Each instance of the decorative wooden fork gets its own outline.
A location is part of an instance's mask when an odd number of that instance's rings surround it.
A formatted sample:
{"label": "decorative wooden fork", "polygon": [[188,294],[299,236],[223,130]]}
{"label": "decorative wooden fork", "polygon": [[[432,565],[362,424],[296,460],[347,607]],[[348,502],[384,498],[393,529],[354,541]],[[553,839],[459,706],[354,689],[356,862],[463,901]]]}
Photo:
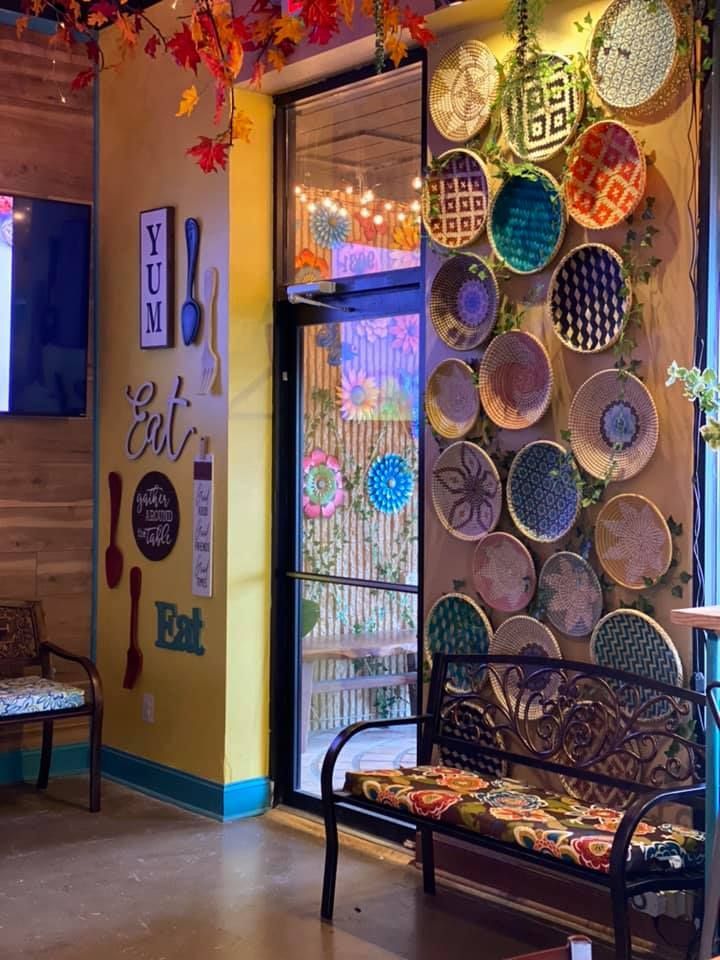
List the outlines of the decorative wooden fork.
{"label": "decorative wooden fork", "polygon": [[200,363],[200,386],[197,392],[200,396],[211,393],[217,376],[219,363],[212,345],[218,281],[218,271],[215,267],[206,269],[204,276],[205,324],[204,339]]}

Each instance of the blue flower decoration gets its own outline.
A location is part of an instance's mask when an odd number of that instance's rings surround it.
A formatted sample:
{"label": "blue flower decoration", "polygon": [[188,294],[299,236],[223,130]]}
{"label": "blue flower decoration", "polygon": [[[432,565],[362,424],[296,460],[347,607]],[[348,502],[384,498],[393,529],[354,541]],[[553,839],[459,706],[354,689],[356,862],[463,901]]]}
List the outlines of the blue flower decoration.
{"label": "blue flower decoration", "polygon": [[310,220],[310,230],[314,240],[321,246],[332,249],[340,246],[347,241],[350,231],[349,219],[346,213],[344,216],[321,205],[312,212]]}
{"label": "blue flower decoration", "polygon": [[411,497],[414,481],[412,472],[405,459],[397,454],[387,454],[374,461],[369,470],[367,480],[368,495],[372,504],[378,511],[388,514],[397,513],[405,507]]}

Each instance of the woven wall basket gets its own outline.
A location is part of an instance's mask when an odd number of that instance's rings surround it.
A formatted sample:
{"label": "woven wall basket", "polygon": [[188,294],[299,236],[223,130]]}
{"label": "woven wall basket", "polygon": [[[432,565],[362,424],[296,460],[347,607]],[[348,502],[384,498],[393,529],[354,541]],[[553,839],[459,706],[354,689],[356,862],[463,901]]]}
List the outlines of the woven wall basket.
{"label": "woven wall basket", "polygon": [[525,160],[541,162],[555,155],[573,136],[581,118],[584,107],[584,93],[575,76],[568,71],[569,59],[558,54],[545,53],[518,69],[510,78],[503,97],[501,115],[503,132],[513,153]]}
{"label": "woven wall basket", "polygon": [[560,551],[549,558],[544,564],[539,577],[538,586],[547,619],[554,627],[567,636],[576,637],[587,637],[602,615],[603,597],[601,586],[595,571],[585,559],[579,555],[568,551]]}
{"label": "woven wall basket", "polygon": [[429,88],[429,107],[432,120],[440,134],[448,140],[462,142],[472,139],[488,121],[497,90],[499,78],[496,58],[485,44],[477,40],[469,40],[458,45],[444,54],[433,73]]}
{"label": "woven wall basket", "polygon": [[659,429],[657,409],[649,391],[639,379],[629,374],[621,378],[615,368],[595,373],[579,388],[570,406],[568,422],[573,453],[583,469],[595,478],[603,478],[609,475],[613,480],[622,481],[634,476],[642,470],[651,458],[657,446]]}
{"label": "woven wall basket", "polygon": [[[459,703],[440,720],[440,732],[442,736],[503,751],[505,747],[504,741],[500,733],[487,716],[485,710],[467,701]],[[460,746],[440,745],[439,754],[442,765],[468,771],[492,780],[507,776],[508,764],[502,758],[474,753],[466,754]]]}
{"label": "woven wall basket", "polygon": [[613,120],[602,120],[588,127],[577,140],[569,156],[564,181],[565,197],[569,215],[582,226],[591,229],[607,229],[622,223],[637,207],[645,193],[647,176],[645,155],[639,142],[627,127]]}
{"label": "woven wall basket", "polygon": [[515,613],[526,608],[534,596],[536,584],[536,575],[532,555],[522,542],[512,535],[504,532],[493,532],[482,538],[475,549],[472,566],[474,586],[485,604],[493,609],[506,613]]}
{"label": "woven wall basket", "polygon": [[506,493],[509,511],[514,523],[520,532],[533,541],[550,543],[559,540],[569,533],[575,523],[580,505],[580,497],[576,484],[572,464],[564,447],[558,443],[542,440],[528,444],[517,453],[509,470]]}
{"label": "woven wall basket", "polygon": [[499,521],[502,505],[502,486],[497,469],[487,453],[475,444],[467,441],[460,441],[450,446],[442,452],[433,466],[431,491],[433,503],[439,520],[448,532],[458,539],[469,541],[477,541],[493,530]]}
{"label": "woven wall basket", "polygon": [[[495,664],[490,674],[493,691],[499,702],[506,705],[513,711],[517,710],[520,720],[535,720],[543,715],[543,698],[553,698],[557,695],[560,679],[556,671],[543,672],[542,668],[530,666],[522,668],[506,667],[502,664]],[[524,656],[535,656],[561,659],[562,655],[556,639],[548,628],[532,617],[522,615],[508,618],[497,630],[489,645],[489,653],[493,655]]]}
{"label": "woven wall basket", "polygon": [[669,568],[672,558],[672,538],[665,518],[654,503],[641,495],[626,493],[614,497],[605,504],[598,515],[595,530],[595,546],[598,558],[607,575],[618,584],[629,589],[641,590],[665,574]]}
{"label": "woven wall basket", "polygon": [[533,177],[515,175],[508,178],[493,197],[488,222],[488,234],[493,251],[514,273],[529,274],[540,271],[550,263],[561,247],[566,225],[565,205],[560,188],[552,176],[539,168],[535,168]]}
{"label": "woven wall basket", "polygon": [[480,411],[479,393],[476,384],[475,375],[469,365],[460,360],[450,358],[439,363],[432,372],[428,380],[425,396],[425,408],[430,425],[435,432],[446,439],[460,439],[469,433],[476,421]]}
{"label": "woven wall basket", "polygon": [[475,348],[487,340],[494,328],[499,305],[499,290],[493,271],[482,259],[473,254],[456,254],[444,261],[432,281],[429,302],[429,313],[434,328],[441,340],[449,346],[458,350],[467,350]]}
{"label": "woven wall basket", "polygon": [[429,235],[434,242],[448,249],[456,249],[471,245],[480,237],[486,226],[489,203],[489,179],[483,162],[472,150],[456,147],[437,158],[436,167],[427,174],[422,189],[422,216]]}
{"label": "woven wall basket", "polygon": [[681,38],[687,37],[687,29],[673,4],[667,0],[613,0],[595,26],[590,48],[589,65],[593,85],[601,99],[615,109],[649,113],[666,105],[681,83],[686,57],[679,52]]}
{"label": "woven wall basket", "polygon": [[500,428],[519,430],[531,426],[543,417],[549,406],[552,394],[553,378],[549,355],[540,340],[533,335],[519,330],[514,330],[499,335],[492,340],[482,358],[479,373],[479,388],[481,405],[489,418]]}
{"label": "woven wall basket", "polygon": [[[485,613],[479,605],[466,595],[458,593],[449,593],[439,598],[434,604],[428,614],[425,624],[425,652],[429,661],[434,653],[462,654],[486,654],[492,634],[492,627]],[[484,669],[477,671],[471,668],[450,666],[448,670],[448,678],[453,686],[460,690],[469,691],[484,679]]]}
{"label": "woven wall basket", "polygon": [[621,335],[630,309],[631,301],[628,282],[623,276],[622,260],[611,248],[601,244],[583,244],[570,251],[558,264],[551,278],[546,301],[546,310],[555,334],[566,348],[581,353],[600,353],[615,344]]}

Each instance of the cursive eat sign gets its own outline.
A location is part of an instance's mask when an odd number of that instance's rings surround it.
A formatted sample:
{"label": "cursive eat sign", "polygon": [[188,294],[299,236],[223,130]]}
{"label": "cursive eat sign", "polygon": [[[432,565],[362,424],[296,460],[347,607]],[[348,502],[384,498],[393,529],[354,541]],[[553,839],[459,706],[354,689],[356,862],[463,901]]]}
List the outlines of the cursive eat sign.
{"label": "cursive eat sign", "polygon": [[157,384],[149,381],[144,382],[133,392],[129,386],[124,390],[132,412],[132,421],[126,437],[125,448],[126,456],[131,460],[137,460],[150,448],[155,455],[160,456],[164,451],[170,461],[177,461],[184,449],[191,435],[197,431],[195,427],[188,428],[177,446],[175,445],[174,420],[177,407],[190,407],[190,400],[180,396],[183,378],[177,376],[172,390],[168,397],[165,413],[156,412],[150,413],[147,408],[154,398]]}

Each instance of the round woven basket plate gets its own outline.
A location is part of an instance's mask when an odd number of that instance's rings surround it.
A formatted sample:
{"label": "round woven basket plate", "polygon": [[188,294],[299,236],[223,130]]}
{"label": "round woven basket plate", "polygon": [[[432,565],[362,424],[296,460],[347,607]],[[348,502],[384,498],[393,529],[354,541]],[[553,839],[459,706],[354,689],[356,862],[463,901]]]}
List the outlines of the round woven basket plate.
{"label": "round woven basket plate", "polygon": [[432,282],[429,303],[429,310],[433,327],[442,341],[453,349],[462,350],[473,349],[485,342],[494,329],[499,305],[499,294],[497,282],[492,269],[480,258],[472,254],[457,254],[448,259],[441,265]]}
{"label": "round woven basket plate", "polygon": [[433,430],[442,437],[449,439],[459,439],[465,436],[472,428],[480,412],[479,394],[472,369],[462,361],[452,358],[443,361],[435,367],[428,380],[425,399],[425,406],[428,419]]}
{"label": "round woven basket plate", "polygon": [[568,71],[569,59],[557,54],[545,53],[520,68],[522,72],[511,78],[503,98],[501,114],[503,132],[513,153],[525,160],[541,162],[555,155],[572,137],[581,118],[584,106],[584,93],[575,76]]}
{"label": "round woven basket plate", "polygon": [[488,417],[499,427],[514,430],[524,429],[538,422],[544,415],[550,403],[552,392],[553,378],[549,355],[540,340],[534,335],[515,329],[495,337],[489,345],[482,358],[479,373],[479,392],[481,405]]}
{"label": "round woven basket plate", "polygon": [[647,176],[645,156],[639,142],[627,127],[613,120],[602,120],[588,127],[577,140],[568,159],[564,185],[568,214],[580,225],[590,229],[607,229],[622,223],[637,207],[645,193]]}
{"label": "round woven basket plate", "polygon": [[475,549],[473,560],[473,583],[483,602],[493,609],[506,613],[515,613],[526,608],[534,596],[536,584],[536,575],[532,556],[526,547],[513,535],[503,532],[492,532],[482,539]]}
{"label": "round woven basket plate", "polygon": [[576,637],[588,636],[602,615],[603,601],[602,589],[595,571],[583,557],[568,551],[561,551],[550,557],[541,568],[538,584],[539,594],[542,598],[546,618],[554,627],[567,636]]}
{"label": "round woven basket plate", "polygon": [[429,89],[429,108],[433,122],[442,136],[451,141],[464,142],[474,137],[488,121],[497,90],[499,77],[495,57],[486,45],[476,39],[462,43],[448,51],[440,60],[432,76]]}
{"label": "round woven basket plate", "polygon": [[498,472],[490,457],[476,444],[464,440],[451,445],[440,454],[432,469],[432,501],[439,519],[447,531],[456,538],[467,541],[477,541],[493,530],[498,523],[502,506],[502,486]]}
{"label": "round woven basket plate", "polygon": [[478,239],[486,227],[489,202],[489,181],[483,161],[469,149],[455,148],[443,154],[438,158],[436,167],[425,178],[422,194],[422,215],[429,237],[438,244],[451,250],[470,245]]}
{"label": "round woven basket plate", "polygon": [[[491,684],[495,695],[501,704],[507,703],[511,710],[517,710],[520,720],[534,720],[543,715],[542,698],[553,698],[557,693],[560,679],[557,673],[544,671],[538,667],[528,666],[522,671],[510,666],[509,671],[501,664],[495,664],[490,672]],[[524,656],[536,656],[561,659],[562,653],[550,630],[534,618],[520,615],[506,620],[497,630],[489,645],[489,653],[495,655]]]}
{"label": "round woven basket plate", "polygon": [[[425,624],[425,647],[429,657],[436,653],[459,654],[486,654],[492,634],[492,629],[489,621],[483,610],[471,598],[459,593],[450,593],[439,598],[431,608]],[[479,672],[466,667],[449,666],[448,678],[454,687],[465,692],[470,692],[484,676],[484,668]]]}
{"label": "round woven basket plate", "polygon": [[[441,735],[500,750],[505,750],[503,738],[498,730],[491,725],[480,708],[471,703],[462,701],[455,705],[449,715],[442,718],[440,728]],[[442,765],[469,771],[490,779],[496,779],[507,776],[507,762],[499,758],[482,754],[466,753],[461,748],[442,745],[439,751]]]}
{"label": "round woven basket plate", "polygon": [[582,468],[594,478],[610,477],[615,481],[622,481],[634,476],[644,468],[653,455],[657,445],[659,428],[657,410],[650,392],[638,378],[629,374],[620,379],[616,368],[595,373],[577,391],[570,406],[568,422],[573,453]]}
{"label": "round woven basket plate", "polygon": [[[677,686],[683,686],[682,664],[677,650],[670,637],[654,619],[639,611],[628,609],[619,609],[607,614],[597,625],[591,637],[591,658],[593,662],[602,666],[627,671],[651,680]],[[633,709],[642,703],[646,703],[655,696],[651,691],[642,691],[630,700],[631,694],[618,687],[621,699],[626,708]],[[642,719],[651,720],[662,716],[669,708],[659,703],[645,708]]]}
{"label": "round woven basket plate", "polygon": [[599,353],[611,347],[620,337],[630,309],[630,295],[623,292],[629,285],[624,278],[621,258],[610,248],[600,244],[583,244],[569,252],[556,267],[549,285],[546,306],[555,333],[565,347],[579,353]]}
{"label": "round woven basket plate", "polygon": [[596,24],[590,48],[589,65],[592,81],[597,93],[608,105],[617,109],[648,111],[661,106],[674,89],[683,59],[679,53],[679,42],[684,32],[670,3],[665,0],[613,0]]}
{"label": "round woven basket plate", "polygon": [[488,222],[488,232],[491,245],[496,255],[515,273],[528,274],[538,272],[548,265],[558,252],[564,236],[566,224],[565,204],[560,189],[554,178],[537,167],[533,177],[515,175],[508,178],[493,197]]}
{"label": "round woven basket plate", "polygon": [[516,455],[510,468],[507,484],[508,507],[514,523],[522,534],[535,542],[554,542],[562,538],[572,529],[577,517],[580,501],[572,467],[566,450],[560,444],[549,441],[536,441],[525,446]]}
{"label": "round woven basket plate", "polygon": [[595,531],[595,546],[598,558],[606,574],[619,585],[629,589],[640,590],[649,585],[668,571],[672,558],[672,539],[668,525],[660,511],[652,501],[638,494],[625,493],[614,497],[604,505],[597,517]]}

